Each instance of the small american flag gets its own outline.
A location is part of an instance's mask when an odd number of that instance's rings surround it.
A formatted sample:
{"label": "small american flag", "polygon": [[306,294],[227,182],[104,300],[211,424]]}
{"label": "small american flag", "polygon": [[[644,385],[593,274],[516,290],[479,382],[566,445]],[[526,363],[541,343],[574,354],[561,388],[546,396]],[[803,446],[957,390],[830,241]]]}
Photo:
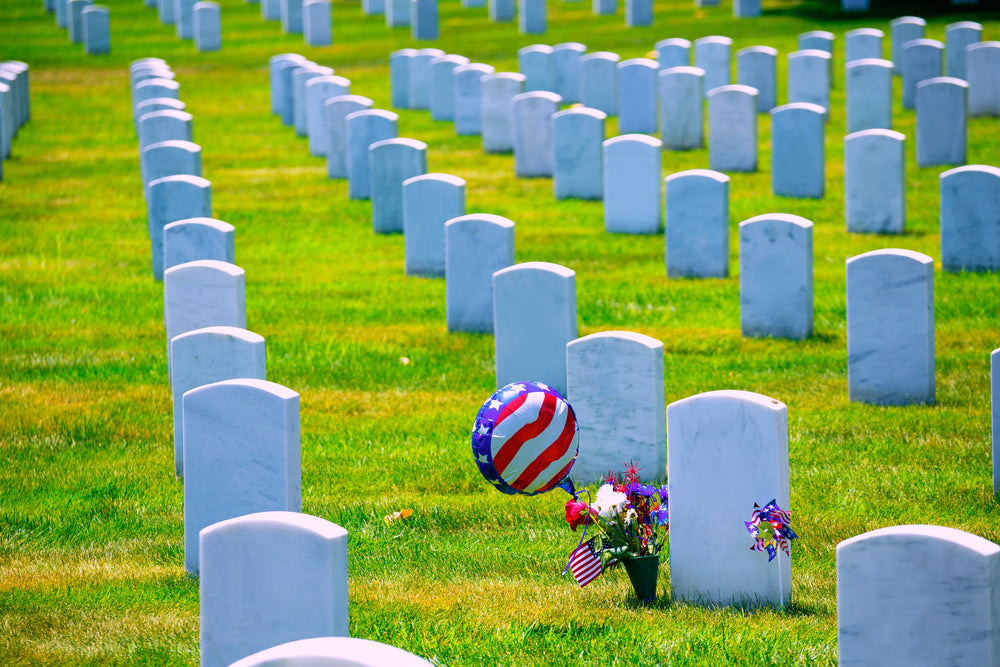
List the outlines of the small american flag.
{"label": "small american flag", "polygon": [[582,544],[572,553],[569,563],[569,568],[580,587],[583,587],[598,577],[602,572],[602,568],[601,561],[594,549],[594,540],[597,538],[594,538]]}

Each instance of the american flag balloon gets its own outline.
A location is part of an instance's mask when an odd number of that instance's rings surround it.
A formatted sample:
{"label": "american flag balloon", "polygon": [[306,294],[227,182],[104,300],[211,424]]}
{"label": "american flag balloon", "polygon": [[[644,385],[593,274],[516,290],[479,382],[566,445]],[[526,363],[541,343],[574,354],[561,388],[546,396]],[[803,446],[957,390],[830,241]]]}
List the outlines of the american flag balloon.
{"label": "american flag balloon", "polygon": [[572,407],[555,389],[538,382],[516,382],[499,389],[480,408],[473,427],[472,440],[473,455],[482,475],[503,493],[535,495],[552,489],[567,476],[578,454],[579,438],[576,417]]}

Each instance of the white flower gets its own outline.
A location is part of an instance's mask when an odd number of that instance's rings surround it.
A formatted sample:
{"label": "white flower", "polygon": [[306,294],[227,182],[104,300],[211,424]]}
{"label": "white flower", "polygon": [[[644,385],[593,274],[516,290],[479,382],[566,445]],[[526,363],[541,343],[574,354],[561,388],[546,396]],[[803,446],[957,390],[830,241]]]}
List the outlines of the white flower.
{"label": "white flower", "polygon": [[602,518],[608,519],[621,512],[628,501],[627,496],[623,493],[614,491],[612,484],[604,484],[598,489],[595,500],[592,506]]}

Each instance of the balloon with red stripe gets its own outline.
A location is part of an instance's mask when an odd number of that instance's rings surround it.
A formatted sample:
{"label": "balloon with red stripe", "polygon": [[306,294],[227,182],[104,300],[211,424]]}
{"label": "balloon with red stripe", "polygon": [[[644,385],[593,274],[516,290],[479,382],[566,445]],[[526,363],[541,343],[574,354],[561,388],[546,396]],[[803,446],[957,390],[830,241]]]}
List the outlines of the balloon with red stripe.
{"label": "balloon with red stripe", "polygon": [[482,406],[477,415],[472,434],[473,455],[482,475],[504,493],[535,495],[552,489],[568,475],[578,454],[579,440],[577,420],[572,407],[556,390],[540,382],[516,382],[499,389]]}

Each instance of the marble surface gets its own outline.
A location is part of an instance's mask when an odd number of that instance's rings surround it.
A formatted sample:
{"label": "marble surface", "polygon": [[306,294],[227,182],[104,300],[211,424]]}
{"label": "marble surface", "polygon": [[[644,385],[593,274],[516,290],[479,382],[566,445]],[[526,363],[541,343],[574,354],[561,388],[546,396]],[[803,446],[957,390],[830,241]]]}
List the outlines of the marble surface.
{"label": "marble surface", "polygon": [[825,123],[826,109],[815,104],[803,103],[792,103],[771,109],[771,178],[772,192],[778,196],[797,198],[823,198],[825,191]]}
{"label": "marble surface", "polygon": [[547,21],[546,0],[518,0],[518,29],[521,34],[544,34],[546,31]]}
{"label": "marble surface", "polygon": [[658,92],[660,103],[659,130],[664,147],[670,150],[690,150],[702,148],[704,141],[704,69],[687,66],[680,66],[675,68],[661,69],[658,82]]}
{"label": "marble surface", "polygon": [[404,265],[406,274],[431,277],[445,277],[445,248],[444,225],[448,220],[465,215],[466,181],[453,175],[437,173],[414,176],[403,182],[402,193],[403,199]]}
{"label": "marble surface", "polygon": [[303,0],[280,0],[280,18],[282,30],[285,34],[302,34],[303,30]]}
{"label": "marble surface", "polygon": [[308,120],[309,116],[309,107],[307,95],[307,83],[315,78],[323,76],[333,76],[335,71],[331,68],[308,63],[294,69],[291,77],[292,87],[293,126],[298,137],[307,137],[309,132]]}
{"label": "marble surface", "polygon": [[147,145],[142,150],[142,165],[143,191],[145,196],[148,182],[169,176],[182,175],[202,176],[201,147],[193,142],[180,140],[168,140]]}
{"label": "marble surface", "polygon": [[658,64],[653,60],[646,58],[632,58],[618,63],[618,122],[619,134],[640,133],[655,135],[658,129],[657,104],[657,86]]}
{"label": "marble surface", "polygon": [[643,134],[618,135],[603,142],[603,169],[604,223],[606,231],[616,233],[643,234],[660,233],[662,212],[661,196],[662,180],[661,141]]}
{"label": "marble surface", "polygon": [[553,91],[561,96],[565,104],[577,103],[580,99],[580,82],[581,77],[580,60],[586,51],[586,46],[576,42],[565,42],[553,46]]}
{"label": "marble surface", "polygon": [[657,59],[658,65],[661,71],[669,68],[685,66],[690,66],[691,63],[690,58],[691,43],[688,39],[674,37],[661,40],[655,43],[655,49],[658,55]]}
{"label": "marble surface", "polygon": [[571,472],[572,479],[579,485],[592,483],[611,470],[621,471],[631,459],[640,467],[643,482],[663,481],[666,475],[666,450],[663,346],[660,341],[638,333],[622,331],[606,331],[572,340],[566,347],[567,367],[567,398],[575,411],[580,431],[579,456]]}
{"label": "marble surface", "polygon": [[905,198],[905,136],[898,132],[882,129],[871,129],[849,134],[844,141],[844,198],[846,226],[848,231],[854,233],[903,233],[906,217]]}
{"label": "marble surface", "polygon": [[148,230],[151,244],[152,272],[155,280],[162,280],[164,275],[163,260],[163,229],[168,223],[190,218],[211,217],[211,183],[205,179],[198,176],[184,175],[175,175],[154,180],[149,183],[147,193],[147,208]]}
{"label": "marble surface", "polygon": [[369,147],[372,213],[373,230],[377,233],[394,233],[403,231],[403,181],[426,173],[426,159],[427,145],[420,141],[408,138],[396,138],[375,142]]}
{"label": "marble surface", "polygon": [[324,104],[325,123],[327,135],[327,177],[331,179],[346,179],[348,175],[348,160],[349,150],[347,138],[347,115],[354,112],[373,108],[374,102],[369,98],[358,95],[345,95],[328,98]]}
{"label": "marble surface", "polygon": [[580,60],[581,73],[580,94],[580,101],[586,107],[600,111],[607,115],[616,115],[618,111],[618,76],[617,65],[620,60],[619,54],[603,51],[585,54]]}
{"label": "marble surface", "polygon": [[729,276],[729,177],[722,173],[701,169],[673,173],[665,178],[665,257],[667,277],[718,278]]}
{"label": "marble surface", "polygon": [[788,54],[788,103],[808,103],[817,105],[828,111],[830,110],[831,64],[832,57],[829,53],[815,49],[805,49]]}
{"label": "marble surface", "polygon": [[916,109],[916,89],[918,84],[925,80],[942,76],[944,46],[940,41],[929,39],[917,39],[903,44],[901,69],[902,83],[902,103],[904,109]]}
{"label": "marble surface", "polygon": [[367,16],[373,16],[384,15],[386,2],[383,0],[362,0],[361,4],[362,12]]}
{"label": "marble surface", "polygon": [[798,50],[820,50],[833,55],[834,49],[835,35],[829,31],[821,30],[814,30],[801,33],[797,36],[797,42]]}
{"label": "marble surface", "polygon": [[348,533],[344,528],[319,517],[287,511],[263,511],[214,523],[201,531],[200,623],[201,667],[224,667],[256,653],[291,641],[348,636]]}
{"label": "marble surface", "polygon": [[502,72],[485,75],[480,81],[481,91],[481,132],[483,150],[488,153],[509,153],[513,151],[513,124],[512,101],[515,96],[523,92],[524,76],[517,73]]}
{"label": "marble surface", "polygon": [[851,401],[879,405],[933,404],[935,399],[933,260],[928,256],[909,250],[883,249],[848,258],[846,268],[847,290],[847,340],[849,397]]}
{"label": "marble surface", "polygon": [[111,48],[110,37],[110,11],[108,7],[100,5],[92,5],[82,9],[82,37],[85,53],[92,55],[101,55],[110,53]]}
{"label": "marble surface", "polygon": [[370,199],[372,190],[370,168],[369,147],[376,142],[397,137],[398,131],[398,115],[392,112],[379,109],[370,109],[348,113],[346,118],[348,196],[352,199]]}
{"label": "marble surface", "polygon": [[901,525],[870,531],[839,543],[836,548],[838,645],[839,665],[846,667],[876,665],[905,665],[915,667],[947,665],[979,666],[997,665],[1000,648],[1000,547],[982,537],[952,528],[929,525]]}
{"label": "marble surface", "polygon": [[438,0],[410,0],[410,16],[411,38],[415,40],[436,40],[440,36],[438,13]]}
{"label": "marble surface", "polygon": [[329,132],[325,120],[325,103],[331,98],[350,95],[351,82],[342,76],[331,75],[314,77],[305,84],[306,108],[306,119],[309,153],[314,156],[326,157],[329,149]]}
{"label": "marble surface", "polygon": [[742,334],[747,337],[768,337],[798,340],[807,338],[813,333],[813,223],[805,218],[789,214],[773,213],[754,217],[739,223],[739,235],[740,321]]}
{"label": "marble surface", "polygon": [[495,272],[514,264],[514,221],[492,214],[470,214],[445,222],[446,302],[446,318],[448,332],[463,331],[482,333],[493,333],[493,294],[492,277]]}
{"label": "marble surface", "polygon": [[861,59],[848,63],[846,71],[846,119],[848,133],[872,129],[892,129],[892,62],[879,59]]}
{"label": "marble surface", "polygon": [[864,59],[883,59],[883,47],[884,31],[873,28],[858,28],[846,32],[844,36],[845,66],[854,61]]}
{"label": "marble surface", "polygon": [[693,65],[704,71],[703,92],[707,96],[710,91],[717,87],[729,85],[731,81],[731,53],[732,39],[724,36],[708,36],[694,40],[693,44],[694,56]]}
{"label": "marble surface", "polygon": [[540,382],[553,388],[565,397],[567,393],[566,345],[577,337],[576,273],[563,266],[545,262],[527,262],[513,265],[493,273],[493,297],[496,387],[500,388],[514,382],[527,381]]}
{"label": "marble surface", "polygon": [[603,146],[606,117],[604,112],[591,108],[579,107],[556,112],[552,117],[554,156],[553,188],[556,199],[576,198],[580,199],[599,200],[603,198]]}
{"label": "marble surface", "polygon": [[184,393],[197,387],[224,380],[241,378],[266,379],[265,345],[264,337],[241,328],[226,326],[213,326],[186,332],[178,335],[170,341],[170,383],[173,407],[174,449],[175,474],[184,477],[183,397]]}
{"label": "marble surface", "polygon": [[1000,69],[1000,41],[985,41],[969,46],[966,52],[966,64],[967,74],[966,79],[969,85],[968,96],[968,112],[970,116],[995,116],[1000,115],[1000,83],[996,74]]}
{"label": "marble surface", "polygon": [[243,269],[235,265],[217,260],[198,260],[172,267],[164,273],[164,321],[168,354],[173,338],[186,332],[211,326],[231,326],[246,329],[245,288],[245,275]]}
{"label": "marble surface", "polygon": [[514,169],[516,177],[552,177],[554,169],[554,147],[551,116],[559,110],[561,99],[557,94],[545,90],[518,94],[511,99],[513,122],[512,130],[513,138]]}
{"label": "marble surface", "polygon": [[717,171],[730,172],[756,172],[758,163],[756,97],[756,89],[743,85],[736,85],[718,87],[708,92],[708,116],[709,122],[708,143],[710,168]]}
{"label": "marble surface", "polygon": [[140,174],[145,194],[149,181],[154,180],[147,176],[145,156],[145,149],[152,145],[168,141],[177,141],[192,142],[192,115],[184,111],[166,109],[147,113],[139,118],[137,124],[137,131],[139,139]]}
{"label": "marble surface", "polygon": [[410,48],[404,48],[392,52],[389,57],[391,106],[398,109],[404,109],[409,107],[409,68],[411,59],[416,53],[416,49]]}
{"label": "marble surface", "polygon": [[733,7],[733,16],[739,18],[748,18],[759,17],[761,14],[761,0],[734,0]]}
{"label": "marble surface", "polygon": [[981,41],[983,27],[980,23],[969,21],[959,21],[947,25],[945,29],[945,76],[957,78],[965,80],[967,75],[966,60],[966,50],[969,45]]}
{"label": "marble surface", "polygon": [[625,0],[625,24],[627,28],[649,26],[653,24],[653,0]]}
{"label": "marble surface", "polygon": [[986,165],[970,165],[948,170],[940,175],[940,236],[942,269],[951,272],[969,271],[980,272],[1000,270],[1000,169]]}
{"label": "marble surface", "polygon": [[592,12],[595,16],[614,15],[617,11],[617,0],[592,0],[591,4],[592,8]]}
{"label": "marble surface", "polygon": [[409,88],[409,108],[426,110],[430,110],[431,82],[431,62],[435,59],[445,55],[444,51],[436,48],[422,48],[417,50],[410,59],[408,84]]}
{"label": "marble surface", "polygon": [[458,67],[469,63],[468,58],[458,55],[445,55],[434,58],[430,63],[431,78],[430,114],[432,119],[442,121],[453,121],[455,112],[455,98],[456,94],[454,70]]}
{"label": "marble surface", "polygon": [[285,53],[272,56],[269,60],[269,75],[271,110],[274,115],[283,116],[289,103],[289,92],[287,88],[288,80],[282,77],[280,73],[283,69],[293,64],[301,64],[306,61],[304,56],[294,53]]}
{"label": "marble surface", "polygon": [[229,263],[235,263],[234,241],[235,231],[234,225],[211,218],[199,217],[175,221],[164,226],[163,230],[164,270],[192,261],[211,259]]}
{"label": "marble surface", "polygon": [[76,44],[81,44],[83,41],[83,10],[87,7],[92,5],[93,0],[68,0],[67,5],[67,31],[70,42]]}
{"label": "marble surface", "polygon": [[513,20],[515,15],[515,0],[488,0],[488,16],[490,21],[495,22],[508,22]]}
{"label": "marble surface", "polygon": [[967,98],[969,86],[964,80],[947,77],[937,77],[924,80],[917,84],[916,95],[916,161],[918,166],[965,165],[967,160]]}
{"label": "marble surface", "polygon": [[173,1],[175,5],[174,15],[175,21],[175,32],[177,37],[181,39],[194,39],[194,23],[193,9],[198,0],[159,0],[162,1]]}
{"label": "marble surface", "polygon": [[200,570],[199,534],[202,529],[224,520],[264,511],[301,511],[299,394],[286,387],[263,380],[242,378],[223,381],[201,386],[186,392],[183,397],[184,443],[184,556],[186,573],[197,577]]}
{"label": "marble surface", "polygon": [[923,18],[912,16],[902,16],[890,21],[890,43],[891,49],[890,60],[893,64],[893,73],[899,75],[902,71],[903,45],[910,41],[924,38],[926,22]]}
{"label": "marble surface", "polygon": [[551,91],[553,87],[552,47],[544,44],[536,44],[519,48],[518,53],[518,71],[525,76],[524,92],[543,91]]}
{"label": "marble surface", "polygon": [[293,128],[295,120],[295,94],[294,73],[304,66],[316,64],[302,57],[302,60],[293,60],[282,62],[276,65],[279,82],[278,87],[285,99],[281,111],[281,120],[283,125]]}
{"label": "marble surface", "polygon": [[[145,79],[136,83],[132,90],[132,106],[134,111],[139,103],[148,99],[159,98],[168,98],[179,99],[180,84],[171,79],[157,77]],[[138,117],[133,113],[134,120],[138,120]]]}
{"label": "marble surface", "polygon": [[385,0],[384,12],[385,24],[387,28],[409,27],[411,19],[410,14],[410,0]]}
{"label": "marble surface", "polygon": [[774,498],[781,508],[791,511],[793,530],[795,526],[795,508],[789,506],[788,441],[788,417],[786,405],[764,395],[743,391],[708,391],[667,405],[668,452],[670,479],[670,583],[673,600],[703,605],[778,606],[790,603],[792,584],[791,559],[780,551],[771,563],[766,554],[749,550],[752,540],[742,523],[750,519],[754,503],[763,504]]}
{"label": "marble surface", "polygon": [[352,667],[428,667],[432,664],[420,657],[398,648],[370,640],[346,637],[318,637],[286,643],[259,652],[233,663],[230,667],[344,667],[348,664]]}
{"label": "marble surface", "polygon": [[455,100],[454,107],[454,127],[457,135],[480,135],[482,126],[482,79],[486,76],[494,73],[495,69],[491,66],[481,63],[472,63],[454,69]]}
{"label": "marble surface", "polygon": [[766,46],[752,46],[738,50],[736,55],[737,83],[755,88],[758,92],[757,100],[757,111],[761,113],[768,112],[777,105],[776,65],[778,53],[776,49]]}

